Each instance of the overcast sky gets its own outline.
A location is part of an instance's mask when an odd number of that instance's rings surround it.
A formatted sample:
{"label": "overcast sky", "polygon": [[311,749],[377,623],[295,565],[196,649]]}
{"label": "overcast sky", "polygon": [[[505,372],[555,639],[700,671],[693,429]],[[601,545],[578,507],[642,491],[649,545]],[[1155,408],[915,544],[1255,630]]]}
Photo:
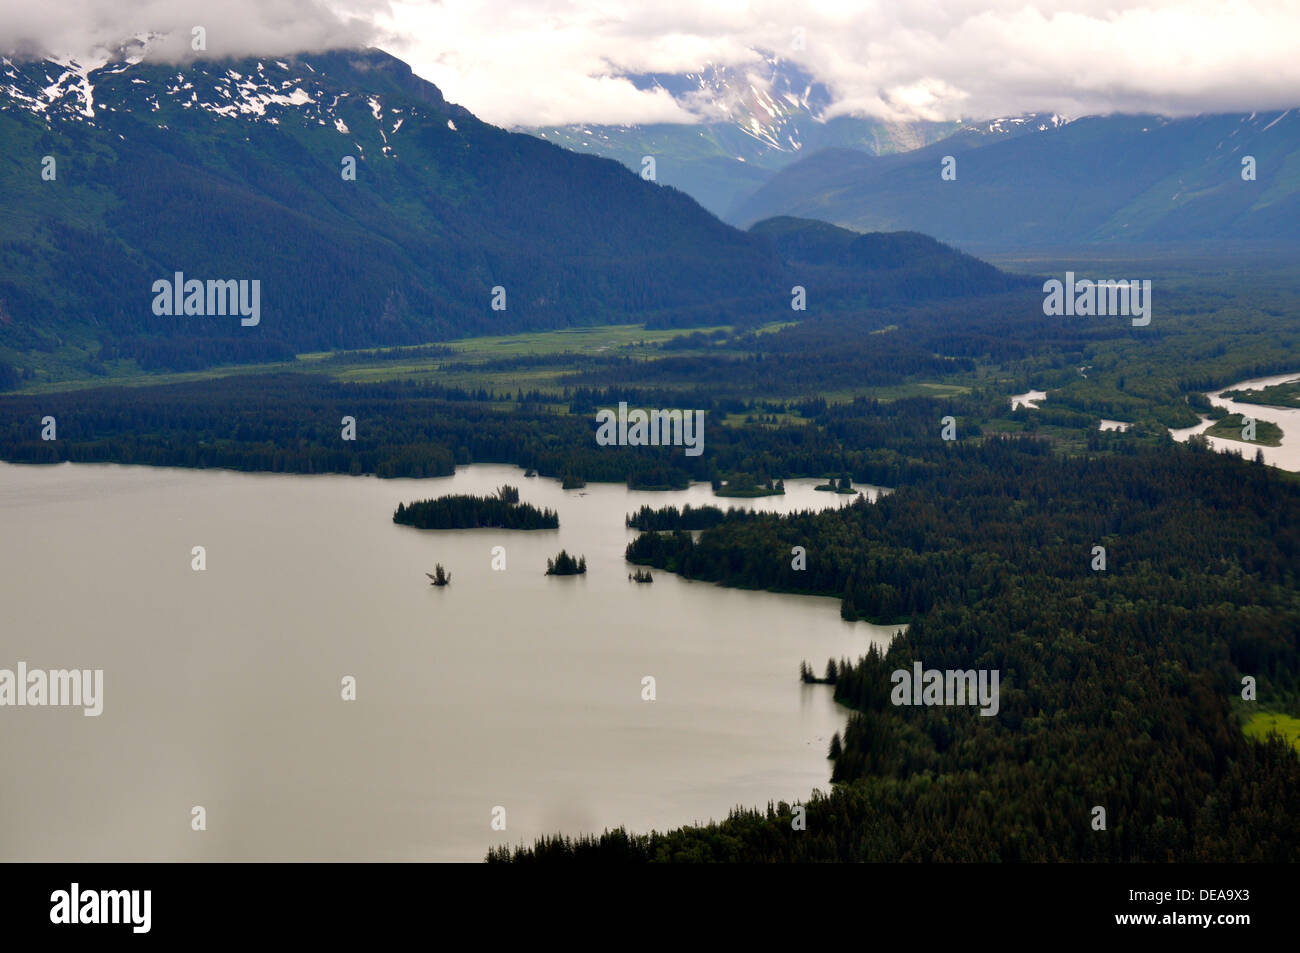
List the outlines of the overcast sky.
{"label": "overcast sky", "polygon": [[1072,116],[1120,111],[1174,114],[1288,108],[1300,101],[1300,0],[878,0],[823,2],[816,0],[353,0],[65,0],[53,3],[0,0],[0,46],[78,52],[93,44],[143,31],[169,32],[186,46],[192,25],[206,27],[210,54],[285,53],[343,45],[376,45],[408,61],[418,73],[436,83],[449,98],[498,125],[691,121],[695,118],[669,97],[638,91],[617,75],[624,71],[691,72],[707,62],[744,66],[762,49],[795,60],[832,89],[837,111],[891,118],[955,119],[1053,111]]}

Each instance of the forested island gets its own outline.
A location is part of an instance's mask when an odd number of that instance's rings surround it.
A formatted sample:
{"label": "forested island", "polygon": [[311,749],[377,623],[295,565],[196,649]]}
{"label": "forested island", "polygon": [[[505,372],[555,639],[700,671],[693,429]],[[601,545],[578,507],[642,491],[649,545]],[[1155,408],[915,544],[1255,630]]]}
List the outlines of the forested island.
{"label": "forested island", "polygon": [[715,496],[723,497],[752,498],[785,494],[784,480],[757,477],[743,473],[730,475],[725,481],[717,479],[712,481],[712,489]]}
{"label": "forested island", "polygon": [[393,517],[393,522],[421,529],[499,528],[517,530],[534,530],[559,528],[558,514],[552,509],[539,509],[528,503],[520,503],[517,488],[506,485],[499,488],[496,496],[452,495],[405,504],[399,503]]}
{"label": "forested island", "polygon": [[585,574],[587,570],[585,556],[579,556],[575,558],[562,549],[554,559],[547,559],[546,575],[572,575]]}
{"label": "forested island", "polygon": [[1208,436],[1248,443],[1277,447],[1282,444],[1283,432],[1278,425],[1270,421],[1258,419],[1254,421],[1255,428],[1254,439],[1247,439],[1244,435],[1245,415],[1233,413],[1221,418],[1205,431]]}
{"label": "forested island", "polygon": [[834,477],[829,478],[827,483],[818,485],[814,487],[815,490],[833,492],[841,494],[853,494],[857,492],[853,487],[851,477],[847,474],[843,474],[838,479]]}

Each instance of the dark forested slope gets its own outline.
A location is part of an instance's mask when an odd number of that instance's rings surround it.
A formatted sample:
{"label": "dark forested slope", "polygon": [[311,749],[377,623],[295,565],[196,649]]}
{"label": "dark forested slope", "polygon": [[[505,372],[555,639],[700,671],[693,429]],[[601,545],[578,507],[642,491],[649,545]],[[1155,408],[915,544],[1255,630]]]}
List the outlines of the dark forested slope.
{"label": "dark forested slope", "polygon": [[[530,849],[499,850],[492,859],[541,860],[1287,861],[1300,841],[1300,757],[1282,741],[1261,744],[1245,739],[1235,712],[1295,702],[1300,685],[1300,487],[1276,470],[1191,448],[1167,447],[1124,458],[1059,459],[1032,452],[1031,442],[994,443],[953,457],[944,473],[870,504],[786,517],[733,514],[693,545],[688,534],[641,537],[628,548],[635,560],[731,584],[842,592],[847,616],[909,613],[913,623],[886,653],[836,663],[836,698],[855,709],[842,741],[833,741],[835,789],[806,802],[806,829],[796,829],[789,804],[735,813],[723,823],[659,834],[547,839]],[[926,668],[999,671],[1000,709],[990,718],[966,706],[905,707],[892,704],[890,674],[920,661]],[[807,571],[791,568],[793,545],[807,548]],[[1242,700],[1245,676],[1257,680],[1259,701]],[[1107,549],[1106,569],[1093,569],[1096,544]]]}

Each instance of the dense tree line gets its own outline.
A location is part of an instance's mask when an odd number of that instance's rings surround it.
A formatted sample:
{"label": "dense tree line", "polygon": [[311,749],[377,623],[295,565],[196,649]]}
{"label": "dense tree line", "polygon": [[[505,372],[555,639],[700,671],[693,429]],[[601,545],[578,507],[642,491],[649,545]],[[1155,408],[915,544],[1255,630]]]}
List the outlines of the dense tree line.
{"label": "dense tree line", "polygon": [[695,507],[688,503],[682,506],[680,510],[674,505],[656,509],[647,505],[641,507],[639,511],[626,517],[626,526],[644,531],[687,530],[699,530],[720,524],[727,515],[743,512],[732,508],[725,513],[718,507],[707,505]]}
{"label": "dense tree line", "polygon": [[[569,474],[591,482],[621,482],[636,488],[679,488],[736,471],[802,476],[850,467],[858,479],[882,483],[903,478],[904,457],[889,449],[912,443],[919,419],[936,432],[938,418],[948,405],[939,403],[892,408],[890,417],[869,428],[881,441],[865,450],[846,450],[838,435],[796,425],[774,428],[724,426],[706,415],[705,453],[688,457],[683,447],[598,446],[594,414],[557,414],[532,405],[527,394],[504,411],[497,406],[504,395],[404,382],[373,384],[336,383],[316,374],[242,376],[138,388],[112,388],[0,397],[0,456],[14,462],[111,462],[307,473],[335,472],[396,477],[448,476],[457,464],[476,462],[515,463],[556,479]],[[579,399],[617,406],[620,393],[587,391]],[[681,406],[664,394],[634,393],[647,406]],[[58,420],[58,440],[41,440],[41,420],[48,415]],[[342,440],[342,417],[356,418],[356,440]],[[875,404],[860,404],[852,414],[873,414]]]}
{"label": "dense tree line", "polygon": [[295,351],[284,342],[260,335],[249,335],[242,337],[221,336],[214,334],[164,338],[126,337],[107,342],[101,346],[96,356],[98,362],[132,358],[142,370],[188,371],[221,364],[292,362],[296,360]]}
{"label": "dense tree line", "polygon": [[459,352],[453,348],[440,345],[425,345],[410,347],[402,347],[378,350],[359,350],[334,352],[327,357],[320,359],[319,363],[351,365],[381,362],[389,362],[455,358],[459,356]]}

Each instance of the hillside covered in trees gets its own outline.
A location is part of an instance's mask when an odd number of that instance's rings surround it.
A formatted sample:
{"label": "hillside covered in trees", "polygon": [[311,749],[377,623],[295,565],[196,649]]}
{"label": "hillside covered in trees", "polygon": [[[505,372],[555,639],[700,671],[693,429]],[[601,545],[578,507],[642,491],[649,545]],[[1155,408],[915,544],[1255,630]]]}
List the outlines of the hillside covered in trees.
{"label": "hillside covered in trees", "polygon": [[[189,370],[217,364],[292,360],[295,352],[357,348],[633,320],[682,327],[788,320],[796,274],[765,239],[723,224],[684,193],[641,178],[615,161],[577,153],[482,122],[389,54],[373,49],[329,51],[276,59],[196,60],[179,65],[125,58],[89,73],[94,122],[87,123],[75,90],[44,109],[34,110],[62,69],[49,62],[15,62],[0,93],[0,136],[16,159],[0,167],[9,226],[0,245],[0,388],[39,369],[68,377],[103,373],[117,361],[146,369]],[[258,318],[247,328],[226,309],[155,310],[154,283],[179,274],[189,280],[258,282]],[[921,270],[853,276],[854,261],[834,265],[835,288],[909,301],[927,297]],[[957,283],[965,294],[999,291],[1010,279],[988,265]],[[918,268],[956,268],[957,252],[932,244]],[[57,158],[54,179],[40,180],[42,156]],[[821,301],[834,290],[822,279]]]}

